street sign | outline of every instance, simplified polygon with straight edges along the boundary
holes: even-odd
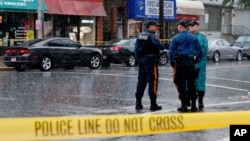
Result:
[[[128,7],[128,18],[131,19],[148,19],[159,20],[159,0],[129,0],[127,1]],[[176,18],[176,0],[164,0],[163,5],[164,20],[175,20]]]

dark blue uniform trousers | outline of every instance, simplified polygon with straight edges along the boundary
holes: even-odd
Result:
[[[153,56],[155,57],[150,56],[147,56],[140,58],[138,61],[139,68],[138,73],[138,79],[137,88],[135,96],[137,100],[141,100],[144,94],[145,89],[148,83],[148,94],[150,98],[151,102],[156,100],[157,95],[158,83],[158,75],[159,77],[158,70],[158,63],[157,57]]]
[[[182,104],[187,104],[189,98],[192,100],[196,100],[197,97],[195,85],[195,64],[193,61],[187,60],[183,60],[181,61],[177,61],[174,68],[174,82],[178,91],[180,100],[182,101]]]

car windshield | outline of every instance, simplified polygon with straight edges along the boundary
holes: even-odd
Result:
[[[240,36],[236,41],[236,43],[249,42],[250,42],[250,36]]]
[[[212,44],[212,42],[216,39],[209,39],[208,41],[208,45]]]

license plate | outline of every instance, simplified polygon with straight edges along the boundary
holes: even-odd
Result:
[[[104,59],[108,58],[104,55],[103,58]]]
[[[11,60],[11,61],[15,62],[13,61],[16,61],[16,57],[12,57]]]

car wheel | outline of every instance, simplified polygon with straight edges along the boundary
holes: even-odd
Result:
[[[25,71],[26,67],[26,65],[24,64],[20,64],[22,65],[15,66],[14,69],[19,72],[21,72]]]
[[[168,61],[168,57],[166,53],[162,53],[161,55],[160,53],[159,60],[159,65],[166,65]]]
[[[213,60],[215,62],[219,62],[220,60],[220,54],[217,50],[215,53],[214,51]]]
[[[50,57],[46,56],[45,56],[41,58],[40,66],[40,70],[43,71],[49,71],[52,67],[52,61]]]
[[[236,60],[241,61],[242,59],[242,52],[240,51],[237,52]]]
[[[135,56],[131,54],[128,56],[128,58],[126,64],[126,65],[130,67],[134,67],[136,64]]]
[[[94,54],[90,57],[89,68],[94,69],[100,68],[99,67],[101,63],[101,59],[100,55],[96,54]]]

